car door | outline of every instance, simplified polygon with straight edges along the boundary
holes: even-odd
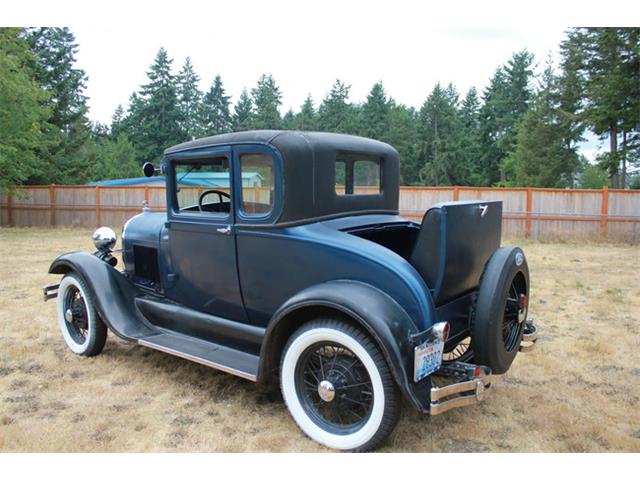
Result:
[[[167,203],[170,264],[168,268],[166,285],[167,297],[187,307],[223,318],[239,321],[246,319],[240,291],[236,259],[236,246],[234,226],[234,204],[231,148],[215,148],[199,153],[172,154],[168,162]]]

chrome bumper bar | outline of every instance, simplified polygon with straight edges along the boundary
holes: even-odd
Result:
[[[525,327],[521,343],[518,351],[525,353],[531,351],[535,346],[535,344],[538,338],[538,329],[533,323],[533,319],[528,319],[525,323]]]
[[[48,285],[43,288],[44,302],[57,297],[58,293],[59,284],[50,284],[52,285]]]
[[[480,366],[458,362],[444,367],[435,374],[449,377],[454,376],[460,378],[458,382],[442,387],[431,387],[430,410],[430,415],[438,415],[451,409],[475,404],[482,401],[489,392],[491,385],[491,369],[485,366]]]

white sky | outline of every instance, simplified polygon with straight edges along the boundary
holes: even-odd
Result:
[[[178,71],[186,56],[190,56],[201,81],[201,89],[207,91],[215,74],[220,74],[234,104],[244,87],[251,88],[262,73],[272,73],[283,94],[282,115],[290,108],[297,111],[309,92],[317,107],[337,77],[351,86],[351,101],[362,102],[373,84],[382,79],[387,92],[399,102],[419,108],[436,82],[453,83],[463,96],[472,85],[482,92],[496,68],[507,61],[514,52],[526,48],[534,54],[541,70],[549,52],[556,59],[564,32],[569,26],[606,24],[604,4],[589,0],[576,3],[544,0],[523,3],[527,8],[513,6],[519,3],[500,0],[431,2],[325,0],[321,2],[245,1],[223,2],[182,0],[146,2],[114,0],[97,3],[74,0],[52,2],[23,1],[0,16],[1,25],[65,25],[72,29],[79,45],[78,64],[89,76],[86,93],[89,98],[90,119],[108,124],[117,105],[126,105],[130,94],[147,81],[146,73],[159,48],[163,45],[174,60],[174,72]],[[624,1],[616,1],[616,12],[627,12],[622,20],[611,14],[612,23],[640,24],[637,5]],[[590,158],[598,143],[592,140],[583,150]]]

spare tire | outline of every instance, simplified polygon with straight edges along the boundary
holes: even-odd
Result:
[[[501,247],[495,251],[488,261],[483,272],[471,324],[471,334],[475,363],[490,367],[495,374],[501,374],[507,371],[518,353],[526,321],[529,292],[529,273],[525,255],[519,247]]]

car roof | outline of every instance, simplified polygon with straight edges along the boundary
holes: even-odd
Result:
[[[307,222],[322,218],[370,213],[386,213],[397,214],[399,195],[399,154],[392,146],[380,141],[357,136],[337,133],[269,130],[255,130],[223,134],[190,141],[168,148],[165,152],[168,161],[181,155],[201,152],[206,155],[209,148],[238,145],[265,145],[278,151],[282,158],[282,173],[285,196],[282,211],[276,223]],[[345,153],[380,158],[380,193],[368,195],[336,195],[335,162],[338,155]]]
[[[388,144],[375,140],[354,135],[329,132],[319,132],[284,130],[252,130],[215,135],[186,142],[167,148],[164,153],[169,154],[201,148],[248,143],[270,145],[276,143],[289,142],[297,140],[317,144],[324,144],[333,146],[339,144],[344,150],[360,150],[363,144],[367,144],[367,150],[377,148],[391,148]]]

